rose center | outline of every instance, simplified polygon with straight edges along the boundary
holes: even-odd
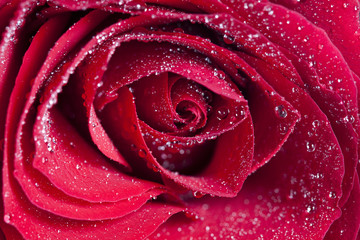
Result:
[[[135,98],[135,102],[137,109],[137,113],[140,119],[157,131],[164,132],[174,135],[185,136],[192,136],[206,125],[209,106],[209,102],[213,97],[211,92],[199,84],[193,81],[176,74],[170,73],[160,73],[162,74],[149,76],[141,79],[131,85],[132,90]]]

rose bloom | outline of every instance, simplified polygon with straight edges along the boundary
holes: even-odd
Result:
[[[16,0],[0,2],[0,129],[2,174],[1,187],[1,234],[4,239],[263,239],[355,239],[359,233],[360,203],[358,156],[360,126],[359,115],[360,37],[358,0],[327,0],[255,0],[124,0],[120,1],[68,0],[40,1]]]

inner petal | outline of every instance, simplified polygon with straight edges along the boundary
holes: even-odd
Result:
[[[206,125],[208,109],[212,109],[208,101],[212,99],[212,94],[208,89],[193,81],[185,78],[180,75],[167,72],[155,74],[140,79],[129,86],[135,98],[135,102],[139,118],[147,124],[158,131],[184,136],[194,135],[195,133]]]
[[[178,134],[183,136],[187,132],[191,134],[204,127],[207,121],[207,109],[211,109],[205,98],[205,91],[210,93],[212,95],[209,91],[200,85],[190,80],[188,80],[183,78],[178,80],[172,85],[171,90],[171,98],[173,106],[174,106],[179,117],[175,124],[178,128]]]
[[[167,72],[156,75],[154,74],[144,77],[130,85],[130,90],[132,91],[135,98],[135,102],[138,116],[153,128],[165,132],[174,132],[177,128],[174,123],[173,119],[177,117],[177,114],[175,110],[172,105],[168,85],[168,73]]]

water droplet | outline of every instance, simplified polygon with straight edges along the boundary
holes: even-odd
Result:
[[[97,83],[97,86],[99,89],[102,85],[103,87],[103,82],[101,81]]]
[[[294,199],[296,194],[296,191],[295,191],[291,189],[289,192],[289,194],[287,196],[288,199]]]
[[[308,205],[306,208],[306,213],[313,213],[315,211],[316,207],[313,205]]]
[[[86,100],[87,95],[84,93],[81,95],[82,99]]]
[[[185,211],[185,216],[191,219],[191,220],[195,220],[199,219],[199,216],[193,212],[188,210]]]
[[[320,123],[320,121],[318,120],[314,120],[312,123],[313,127],[315,128],[319,127]]]
[[[277,106],[275,107],[275,111],[278,117],[283,118],[287,117],[287,112],[284,106],[282,105]]]
[[[142,158],[145,158],[147,154],[145,150],[143,149],[139,149],[138,152],[138,156]]]
[[[5,223],[9,224],[10,222],[11,217],[10,216],[9,214],[5,214],[4,217],[4,219]]]
[[[41,163],[47,163],[48,162],[48,158],[47,157],[43,157],[41,161],[43,162]]]
[[[147,162],[147,166],[148,168],[153,170],[155,172],[160,172],[161,171],[157,166],[150,162]]]
[[[178,33],[184,33],[185,32],[184,29],[180,28],[177,28],[173,29],[173,32]]]
[[[135,2],[128,2],[128,4],[127,2],[125,6],[124,4],[124,9],[130,11],[141,11],[147,8],[146,7],[144,4],[142,4]]]
[[[214,76],[218,77],[220,79],[225,79],[225,73],[221,70],[219,70],[215,69],[214,74]]]
[[[131,144],[130,146],[130,150],[135,151],[137,150],[137,148],[135,144]]]
[[[324,45],[322,44],[318,44],[318,49],[321,50],[323,49]]]
[[[306,146],[307,152],[314,152],[316,148],[316,145],[310,142],[306,142]]]
[[[334,199],[336,198],[336,193],[334,192],[329,192],[329,198]]]
[[[229,44],[229,45],[234,43],[235,41],[235,39],[231,36],[225,34],[223,37],[223,41],[227,44]]]
[[[201,192],[197,191],[193,192],[194,197],[196,198],[200,198],[204,196],[205,196],[205,194]]]
[[[229,109],[222,107],[223,108],[219,108],[216,112],[216,116],[218,120],[222,120],[226,118],[228,116],[229,110]]]
[[[280,124],[279,127],[279,131],[281,135],[285,135],[286,134],[288,130],[288,126],[284,124]]]

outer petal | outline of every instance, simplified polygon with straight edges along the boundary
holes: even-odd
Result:
[[[345,204],[342,209],[342,213],[341,217],[332,224],[328,232],[325,237],[325,240],[342,239],[355,240],[359,230],[360,226],[360,204],[359,206],[360,198],[360,189],[359,180],[358,176],[356,176],[353,189],[348,200]]]
[[[4,174],[3,179],[4,183],[5,209],[6,214],[4,219],[6,223],[11,223],[15,225],[20,229],[26,227],[20,231],[27,236],[24,237],[29,238],[34,238],[39,235],[36,234],[43,234],[42,238],[48,238],[47,234],[51,234],[51,232],[41,231],[38,227],[42,228],[45,227],[46,223],[49,223],[49,213],[45,212],[43,213],[47,216],[43,217],[48,220],[41,223],[42,220],[36,219],[41,222],[28,220],[33,223],[37,222],[38,225],[34,224],[26,225],[28,226],[23,225],[23,219],[27,217],[36,216],[38,212],[42,212],[42,210],[37,209],[33,206],[29,207],[29,206],[25,207],[26,211],[35,211],[31,213],[26,213],[22,212],[21,205],[26,204],[31,205],[27,201],[18,185],[14,180],[12,175],[13,167],[12,162],[5,161],[4,166]],[[54,67],[61,59],[61,55],[64,54],[75,45],[68,45],[67,43],[65,47],[60,42],[57,46],[61,49],[54,49],[54,55],[50,55],[48,60],[51,64],[45,64],[46,66],[42,69],[42,73],[39,78],[35,80],[35,86],[33,89],[32,96],[28,99],[30,103],[28,103],[27,107],[34,101],[35,97],[33,97],[37,92],[37,87],[42,84],[41,79],[48,73],[52,70],[51,65]],[[12,126],[8,128],[7,127],[8,135],[10,131],[10,137],[7,139],[5,147],[5,158],[8,160],[13,157],[12,154],[15,151],[12,149],[14,141],[13,137],[15,136],[14,131],[16,127],[18,120],[18,116],[17,112],[21,112],[21,108],[15,108],[15,113],[9,115],[16,120],[11,122]],[[25,120],[21,124],[21,134],[24,133],[24,135],[18,139],[19,147],[23,144],[28,146],[25,147],[26,153],[30,158],[25,158],[31,162],[31,155],[27,147],[31,145],[31,141],[25,143],[21,142],[29,136],[29,132],[27,126],[30,122],[30,126],[32,122],[30,119],[33,117],[33,109],[29,110],[28,109],[24,111],[26,116],[26,117],[23,116]],[[160,217],[161,220],[156,223],[151,223],[147,229],[143,229],[143,232],[137,232],[134,236],[138,236],[136,234],[139,233],[138,237],[142,237],[147,235],[156,228],[156,224],[160,224],[163,220],[170,216],[174,212],[170,212],[170,215]],[[100,231],[96,231],[91,237],[98,239],[99,237],[97,234],[103,235],[104,231],[104,227]],[[68,226],[68,220],[57,217],[57,224],[63,220]],[[21,159],[19,155],[16,155],[17,158],[16,165],[17,163],[19,168],[21,164]],[[119,223],[119,221],[113,221],[108,221],[108,225],[115,224]],[[75,36],[81,38],[81,34],[84,34],[84,32],[76,32]],[[15,175],[17,174],[18,179],[24,178],[24,176],[20,176],[15,170]],[[154,210],[162,208],[157,208],[155,203],[155,205],[151,205]],[[27,182],[23,187],[27,186],[31,182]],[[29,226],[33,227],[32,231],[29,231]],[[147,196],[145,200],[152,197],[151,196]],[[27,196],[33,196],[31,192]],[[82,222],[79,226],[85,226]],[[84,29],[81,30],[85,30],[85,36],[87,28]],[[16,91],[22,91],[25,89],[21,89]],[[23,103],[22,101],[18,104],[22,105]],[[32,182],[36,187],[36,182]],[[120,222],[123,220],[127,221],[124,217]],[[51,97],[52,101],[54,99],[52,95]],[[84,238],[86,239],[90,236],[86,236]],[[76,44],[75,40],[72,44]],[[84,55],[80,55],[80,59]],[[62,127],[66,127],[65,123]],[[78,238],[82,235],[78,234]],[[130,198],[130,205],[132,201]],[[173,209],[177,208],[179,211],[179,208],[175,207]],[[78,223],[72,222],[76,225]],[[58,234],[59,232],[54,233],[54,234]],[[52,106],[52,104],[46,106]],[[44,98],[48,101],[49,99]],[[44,153],[46,151],[41,151]],[[27,162],[25,165],[29,164]],[[36,72],[36,69],[33,70]],[[14,111],[14,108],[11,110]],[[49,208],[46,210],[50,210]],[[91,224],[87,222],[87,224]],[[125,210],[128,211],[129,209]],[[11,142],[11,144],[8,143]],[[12,217],[15,216],[15,218]],[[54,230],[54,228],[51,229]]]
[[[328,3],[324,1],[302,1],[280,0],[274,0],[274,1],[300,13],[317,26],[325,30],[327,34],[332,41],[342,53],[350,67],[357,75],[360,75],[359,59],[360,49],[359,9],[360,9],[359,1],[354,0],[340,1],[332,1]]]
[[[334,129],[341,127],[347,129],[353,136],[355,133],[353,127],[349,125],[339,113],[347,114],[349,119],[354,119],[354,126],[358,120],[357,93],[352,73],[340,52],[330,41],[324,31],[311,24],[308,20],[296,13],[288,10],[278,5],[270,3],[266,4],[252,1],[242,1],[242,4],[235,5],[229,1],[224,1],[235,10],[238,15],[247,19],[248,23],[270,39],[273,42],[284,47],[290,52],[307,63],[314,68],[319,78],[319,83],[316,87],[325,86],[328,90],[333,91],[343,100],[343,105],[336,113],[323,107],[327,105],[325,95],[316,96],[322,100],[317,100],[319,105],[329,118]],[[343,196],[340,203],[342,206],[348,197],[352,188],[354,174],[358,156],[357,151],[353,151],[345,160],[346,166],[345,170],[346,174],[343,185]],[[347,148],[353,149],[357,148],[355,141],[349,138],[345,141],[346,137],[339,137],[342,149],[345,153]],[[244,10],[248,7],[248,11]]]

